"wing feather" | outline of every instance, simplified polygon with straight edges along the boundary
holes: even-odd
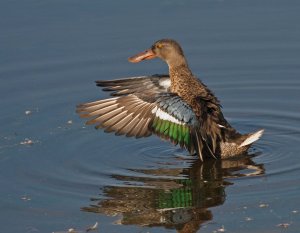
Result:
[[[131,113],[128,115],[122,120],[115,125],[116,129],[116,133],[114,134],[119,135],[123,135],[127,133],[128,132],[126,132],[122,129],[128,124],[129,124],[132,119],[132,114],[134,113]]]
[[[96,128],[104,128],[106,132],[115,132],[116,135],[125,135],[130,138],[134,136],[137,138],[150,136],[153,133],[164,139],[168,140],[175,144],[179,144],[179,146],[187,149],[191,154],[196,152],[203,161],[204,151],[207,151],[213,158],[216,150],[216,141],[218,138],[210,128],[214,127],[206,120],[205,116],[199,117],[185,101],[175,93],[170,93],[170,79],[168,75],[154,75],[152,76],[144,76],[108,81],[96,81],[97,86],[102,87],[104,91],[110,91],[111,95],[116,97],[111,98],[78,105],[77,111],[82,118],[92,118],[85,123],[90,124],[96,124]],[[198,113],[207,107],[203,101],[199,101],[200,105]]]
[[[118,107],[118,104],[114,104],[112,105],[104,106],[104,107],[99,109],[98,107],[96,110],[95,110],[85,114],[81,114],[80,116],[84,118],[92,117],[95,116],[99,115],[103,115],[114,110]]]
[[[110,119],[115,116],[122,112],[122,109],[125,107],[121,107],[116,109],[115,109],[109,112],[106,112],[106,113],[88,121],[87,122],[86,124],[88,125],[92,124],[101,123],[109,119]]]
[[[103,122],[102,125],[105,129],[106,127],[106,132],[110,132],[115,131],[113,129],[115,128],[115,124],[116,124],[124,118],[127,114],[128,113],[124,111],[110,119],[107,119],[109,120]],[[111,131],[110,130],[111,128]]]
[[[105,81],[107,80],[102,80],[96,81],[97,86],[103,87],[104,92],[105,91],[112,91],[111,95],[114,96],[119,96],[132,94],[137,93],[158,93],[167,92],[170,86],[170,79],[168,75],[153,75],[151,76],[145,76],[125,78],[126,79],[111,80]]]
[[[155,104],[146,101],[133,94],[126,96],[122,96],[115,98],[108,99],[101,101],[95,101],[90,103],[78,105],[77,111],[81,117],[85,117],[92,118],[85,123],[89,125],[94,123],[97,129],[100,128],[104,128],[106,132],[115,132],[116,135],[125,135],[129,137],[135,136],[136,137],[145,137],[151,135],[151,131],[149,131],[148,125],[151,120],[153,116],[152,110],[155,106]]]

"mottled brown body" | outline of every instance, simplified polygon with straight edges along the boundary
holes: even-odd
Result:
[[[220,145],[221,152],[222,158],[228,158],[233,156],[234,155],[238,155],[246,153],[247,149],[248,150],[250,146],[251,145],[243,147],[239,147],[239,144],[235,142],[221,142]]]
[[[171,80],[171,91],[177,94],[187,102],[191,106],[198,117],[200,122],[205,125],[207,132],[212,132],[213,140],[217,140],[218,136],[220,141],[218,150],[220,155],[224,158],[245,153],[248,150],[249,146],[241,147],[237,147],[250,135],[241,135],[233,128],[230,125],[225,119],[221,111],[221,107],[217,98],[207,88],[200,80],[193,76],[187,65],[183,65],[178,67],[170,67],[169,73]],[[209,109],[204,109],[199,100],[199,97],[209,101],[208,105],[210,110],[209,116],[207,113]],[[225,128],[220,128],[219,125],[227,126]],[[208,115],[204,116],[204,113]],[[202,121],[205,119],[205,122]]]
[[[222,157],[228,157],[244,153],[249,149],[250,145],[244,146],[240,146],[242,142],[252,135],[248,134],[243,135],[237,132],[225,119],[221,110],[221,106],[219,100],[215,96],[198,78],[194,76],[189,68],[182,49],[175,43],[171,41],[174,45],[174,49],[173,53],[164,53],[163,55],[159,56],[166,61],[169,67],[169,72],[171,83],[170,91],[179,95],[184,101],[190,105],[197,116],[199,121],[199,129],[203,138],[208,142],[209,146],[213,148],[214,151]],[[152,48],[156,46],[152,46]]]
[[[192,108],[198,118],[199,126],[199,131],[202,131],[201,134],[205,141],[207,141],[208,146],[212,148],[213,153],[221,155],[224,148],[222,148],[220,143],[226,140],[226,134],[236,134],[235,130],[229,125],[223,116],[220,104],[217,98],[213,94],[200,80],[195,77],[189,69],[185,61],[182,65],[178,66],[169,66],[169,71],[171,82],[171,91],[177,94],[187,102]],[[225,126],[222,130],[219,125]],[[206,135],[208,131],[210,135]],[[208,150],[203,154],[207,154]]]
[[[201,117],[203,113],[200,105],[199,104],[199,97],[205,100],[209,100],[211,107],[214,107],[215,109],[220,111],[219,101],[217,99],[200,81],[200,80],[193,76],[192,72],[188,68],[187,64],[183,64],[176,67],[171,66],[169,70],[170,77],[171,81],[171,92],[178,94],[182,98],[192,107],[197,116]]]
[[[249,148],[250,146],[238,147],[250,134],[242,135],[235,130],[226,120],[223,115],[221,111],[221,107],[217,98],[213,94],[201,81],[192,75],[187,66],[174,67],[176,68],[171,67],[169,72],[171,80],[171,91],[177,94],[187,102],[191,106],[198,117],[200,122],[202,122],[202,127],[206,127],[206,132],[210,132],[214,140],[219,140],[219,146],[217,149],[222,158],[226,158],[245,153]],[[209,102],[208,104],[209,112],[207,108],[203,109],[203,105],[200,104],[199,97]],[[219,124],[226,127],[220,128]]]

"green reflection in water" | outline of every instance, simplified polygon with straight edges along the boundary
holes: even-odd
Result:
[[[207,221],[212,220],[213,216],[209,208],[223,204],[225,200],[225,187],[234,184],[227,181],[231,177],[258,176],[264,174],[264,169],[263,165],[254,163],[249,156],[245,156],[234,159],[218,161],[213,160],[202,163],[194,160],[189,168],[171,168],[149,169],[138,169],[130,170],[142,176],[129,176],[113,175],[114,179],[124,182],[124,186],[110,186],[104,187],[105,199],[92,199],[93,204],[88,207],[83,207],[82,210],[85,211],[104,214],[110,216],[120,215],[119,224],[127,225],[132,224],[142,226],[161,226],[174,229],[181,233],[188,233],[197,232],[203,223]]]

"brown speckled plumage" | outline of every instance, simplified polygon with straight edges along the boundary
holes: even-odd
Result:
[[[163,39],[154,43],[151,48],[130,58],[129,61],[136,62],[157,57],[165,61],[169,67],[169,76],[165,75],[155,75],[109,81],[97,81],[97,85],[103,87],[105,91],[113,91],[112,95],[117,97],[113,98],[89,103],[78,106],[78,111],[82,117],[93,117],[87,124],[97,124],[96,128],[105,128],[106,132],[114,132],[118,135],[126,134],[126,136],[145,137],[153,133],[172,142],[188,149],[190,153],[196,153],[202,161],[206,157],[225,158],[241,154],[247,151],[253,142],[257,140],[261,137],[263,130],[250,134],[243,135],[239,133],[226,121],[221,110],[221,106],[219,101],[216,97],[199,79],[194,76],[189,68],[182,49],[176,41],[169,39]]]

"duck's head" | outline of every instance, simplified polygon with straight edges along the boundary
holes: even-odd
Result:
[[[185,64],[186,62],[184,56],[183,51],[179,44],[174,40],[170,39],[163,39],[154,43],[151,47],[151,48],[143,52],[137,54],[133,56],[128,59],[130,62],[136,63],[141,61],[144,60],[152,59],[157,57],[162,59],[163,60],[168,63],[169,66],[174,66],[179,65],[183,63]]]

